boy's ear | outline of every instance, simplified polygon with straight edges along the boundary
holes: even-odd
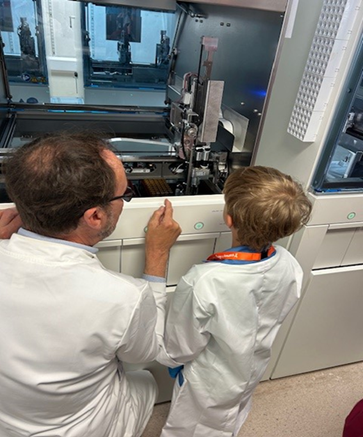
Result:
[[[227,226],[227,227],[231,229],[233,226],[233,221],[232,217],[228,214],[226,214],[225,217],[225,222]]]

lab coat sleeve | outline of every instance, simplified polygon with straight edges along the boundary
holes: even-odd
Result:
[[[189,282],[189,274],[181,279],[173,295],[167,317],[162,343],[163,347],[159,350],[159,354],[157,360],[161,363],[170,367],[174,367],[192,360],[199,355],[209,342],[210,335],[205,326],[211,316],[200,304],[194,292],[197,285]]]
[[[166,366],[171,367],[176,367],[183,364],[173,359],[167,352],[164,344],[165,329],[166,307],[166,302],[167,298],[166,295],[165,284],[152,282],[150,285],[153,288],[154,296],[157,308],[157,315],[156,332],[158,343],[158,352],[157,361]]]
[[[133,310],[128,327],[121,340],[117,352],[117,357],[122,361],[130,363],[143,363],[152,361],[156,358],[158,351],[158,347],[157,338],[155,332],[157,317],[157,313],[153,291],[148,282],[140,280],[140,295],[137,304]],[[160,284],[164,289],[165,295],[165,284]]]

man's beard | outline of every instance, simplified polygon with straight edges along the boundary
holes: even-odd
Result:
[[[110,235],[112,234],[116,227],[116,222],[114,219],[114,214],[112,210],[111,210],[107,212],[107,222],[104,229],[99,232],[99,236],[102,240],[106,238]]]

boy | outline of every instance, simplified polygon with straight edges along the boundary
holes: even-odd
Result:
[[[252,394],[263,375],[268,364],[272,345],[281,324],[300,296],[302,277],[302,269],[290,253],[283,248],[272,243],[295,232],[308,222],[311,211],[311,205],[301,186],[293,181],[291,177],[271,168],[256,166],[237,170],[227,179],[224,189],[225,200],[224,219],[232,234],[232,248],[209,257],[205,263],[194,266],[180,281],[173,297],[167,319],[165,333],[165,349],[169,358],[159,355],[159,361],[166,364],[184,363],[184,367],[176,378],[170,412],[162,432],[161,437],[224,437],[237,435],[250,410]]]

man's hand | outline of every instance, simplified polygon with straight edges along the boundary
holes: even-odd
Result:
[[[145,244],[146,258],[144,274],[156,276],[165,277],[166,272],[166,268],[170,250],[181,232],[181,229],[179,225],[173,218],[173,210],[171,202],[166,199],[164,205],[154,212],[148,223]]]
[[[9,208],[0,210],[0,239],[6,239],[10,238],[12,234],[18,230],[22,224],[21,220],[16,208]]]

